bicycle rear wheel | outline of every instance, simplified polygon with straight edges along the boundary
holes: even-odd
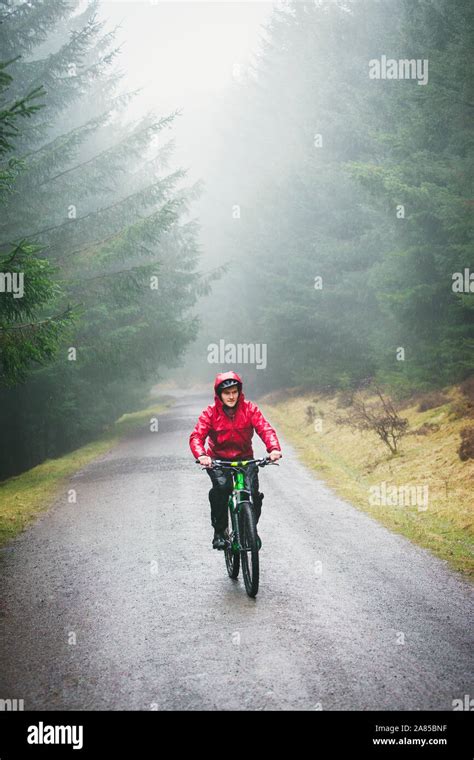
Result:
[[[259,556],[255,516],[250,502],[245,502],[241,505],[240,516],[240,536],[242,549],[241,554],[241,559],[244,581],[247,593],[251,597],[255,597],[258,591],[259,583]]]

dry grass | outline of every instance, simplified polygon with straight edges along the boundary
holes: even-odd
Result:
[[[460,394],[458,389],[453,388],[446,391],[448,402],[438,407],[419,412],[420,399],[416,399],[411,406],[404,407],[403,416],[408,418],[411,432],[423,426],[424,435],[408,435],[401,440],[399,455],[393,456],[374,433],[360,433],[345,425],[336,425],[335,418],[340,415],[337,398],[309,394],[271,404],[265,396],[261,401],[273,423],[297,449],[303,461],[317,473],[341,496],[377,519],[389,528],[400,533],[444,559],[458,570],[470,576],[474,573],[473,551],[474,545],[474,460],[461,461],[457,453],[460,441],[460,431],[467,421],[452,414],[452,408],[459,406]],[[369,501],[370,487],[379,485],[385,481],[388,486],[428,486],[429,499],[426,511],[414,506],[372,506]],[[314,406],[318,417],[322,418],[322,429],[319,433],[309,421],[306,412],[308,406]],[[345,411],[350,414],[350,406]]]

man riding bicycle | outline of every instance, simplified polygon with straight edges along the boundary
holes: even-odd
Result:
[[[230,461],[254,458],[251,441],[255,430],[265,444],[270,460],[275,461],[281,457],[280,445],[275,431],[255,403],[246,400],[242,388],[242,381],[238,374],[231,371],[216,375],[214,386],[214,404],[207,407],[201,414],[196,425],[189,438],[190,448],[195,458],[206,468],[212,467],[212,458]],[[211,508],[211,523],[214,528],[213,548],[224,549],[226,544],[224,535],[228,524],[228,515],[227,510],[228,498],[233,488],[232,476],[229,470],[216,467],[207,470],[213,485],[208,494]],[[255,509],[256,523],[260,518],[263,494],[259,492],[258,466],[250,464],[247,469],[247,476]],[[208,437],[209,441],[207,450],[203,447]]]

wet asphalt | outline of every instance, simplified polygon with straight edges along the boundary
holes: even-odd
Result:
[[[188,446],[188,436],[208,398],[198,395],[181,398],[169,412],[160,416],[157,433],[144,427],[71,478],[62,496],[0,554],[0,698],[23,699],[25,710],[453,710],[453,700],[473,694],[472,586],[442,561],[378,524],[375,520],[338,498],[299,462],[293,450],[280,435],[284,456],[280,466],[260,470],[260,488],[265,494],[259,531],[262,538],[260,590],[256,599],[247,597],[241,576],[234,582],[227,576],[223,554],[212,549],[207,475],[195,464]],[[256,437],[255,456],[264,455],[263,443]],[[76,504],[67,497],[71,488],[76,492]]]

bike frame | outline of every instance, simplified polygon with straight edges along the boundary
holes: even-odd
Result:
[[[254,464],[258,467],[262,467],[270,464],[278,466],[276,462],[272,462],[269,458],[260,459],[238,460],[229,462],[221,460],[212,460],[214,466],[231,469],[232,473],[234,487],[232,493],[229,497],[228,506],[230,513],[234,539],[229,545],[233,552],[251,552],[250,548],[245,549],[241,544],[240,536],[239,517],[242,503],[249,502],[253,507],[253,501],[251,491],[245,487],[245,468],[250,464]]]
[[[249,551],[251,549],[244,549],[241,544],[240,538],[239,515],[241,510],[241,506],[243,502],[253,503],[251,492],[245,488],[245,471],[233,468],[238,463],[229,463],[232,467],[232,472],[234,487],[232,494],[229,496],[228,507],[230,511],[232,527],[234,536],[234,540],[231,544],[232,551],[236,552]],[[245,466],[249,463],[247,462],[239,462],[239,465]]]

